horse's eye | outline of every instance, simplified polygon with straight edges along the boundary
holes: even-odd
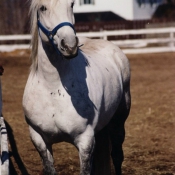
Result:
[[[42,11],[46,11],[48,9],[44,6],[41,6],[40,9]]]
[[[74,2],[71,3],[71,8],[75,7],[74,6]]]

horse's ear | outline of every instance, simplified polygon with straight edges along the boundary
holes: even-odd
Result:
[[[75,7],[74,6],[74,2],[71,3],[71,8]]]

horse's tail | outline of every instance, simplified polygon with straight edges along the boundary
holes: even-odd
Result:
[[[96,140],[96,145],[94,155],[94,159],[93,164],[94,162],[93,169],[93,174],[98,175],[109,175],[111,174],[110,159],[110,145],[109,132],[107,128],[105,128],[97,134],[95,138]]]

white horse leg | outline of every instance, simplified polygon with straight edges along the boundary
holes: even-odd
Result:
[[[113,118],[110,123],[109,128],[111,141],[112,149],[111,155],[113,160],[113,162],[115,169],[116,175],[121,175],[122,173],[121,168],[124,157],[123,152],[122,145],[124,141],[125,137],[125,131],[124,124],[129,114],[130,108],[131,103],[130,94],[129,90],[126,90],[123,95],[121,102]]]
[[[75,145],[76,145],[79,151],[80,165],[80,175],[90,175],[92,170],[92,162],[94,149],[95,143],[94,131],[93,130],[90,126],[87,126],[86,131],[77,137],[75,141]]]
[[[35,147],[39,153],[41,158],[43,162],[44,169],[43,170],[43,174],[46,175],[57,175],[57,174],[53,165],[54,162],[52,152],[52,147],[51,145],[47,145],[44,141],[40,134],[38,134],[30,125],[29,127],[31,139]]]

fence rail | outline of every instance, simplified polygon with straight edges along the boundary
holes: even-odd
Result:
[[[77,33],[77,37],[78,36],[93,38],[101,38],[105,40],[109,40],[115,44],[122,48],[123,52],[128,54],[143,53],[147,53],[168,52],[175,52],[175,27],[169,27],[167,28],[158,28],[146,29],[126,30],[102,31],[98,32],[87,32]],[[4,45],[0,45],[0,51],[11,51],[17,49],[27,49],[29,48],[29,44],[15,44],[11,45],[8,44]],[[25,40],[29,40],[31,39],[31,35],[7,35],[5,36],[0,36],[0,41]],[[138,39],[115,39],[116,36],[124,36],[124,38],[130,38],[131,35],[135,36],[139,35]]]

